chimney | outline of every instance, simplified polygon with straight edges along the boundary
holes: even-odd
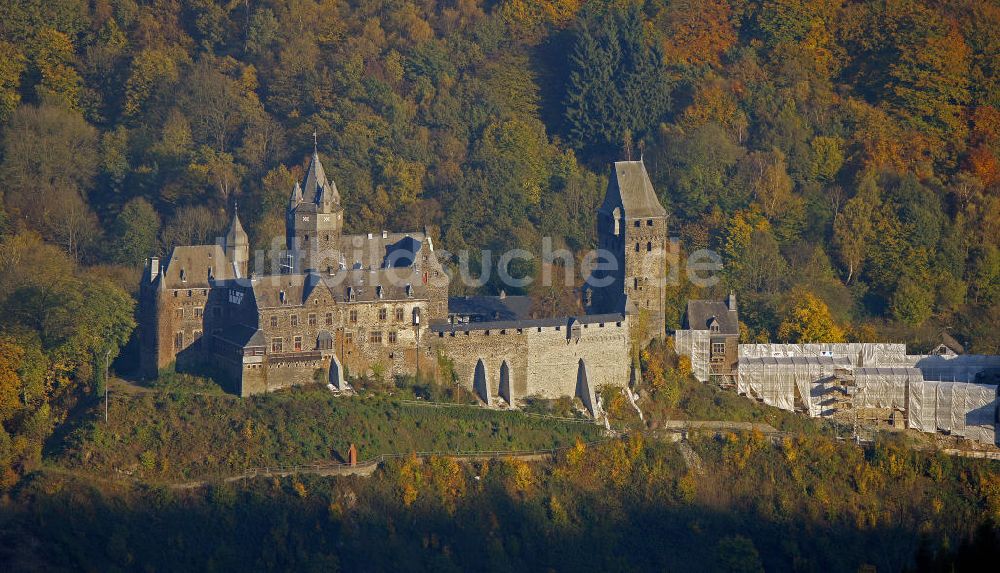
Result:
[[[728,310],[732,312],[736,312],[737,308],[736,297],[733,291],[731,290],[729,295],[727,299],[727,304]]]
[[[155,281],[159,274],[160,270],[159,257],[154,256],[149,259],[150,276],[149,280],[151,282]]]
[[[357,465],[357,450],[356,445],[352,443],[349,448],[348,455],[348,464],[353,467]]]

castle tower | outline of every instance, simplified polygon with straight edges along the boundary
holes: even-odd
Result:
[[[248,273],[249,249],[248,237],[238,217],[238,209],[234,206],[234,213],[225,237],[225,250],[228,261],[233,265],[237,277],[246,277]]]
[[[320,272],[332,272],[339,267],[340,239],[343,221],[343,210],[340,204],[340,196],[335,184],[328,180],[319,158],[314,139],[314,152],[302,185],[297,182],[292,191],[286,216],[286,242],[296,271],[314,270]]]
[[[642,160],[617,162],[613,165],[605,198],[598,212],[598,236],[599,248],[609,252],[613,260],[608,268],[594,273],[595,284],[591,293],[591,313],[617,312],[628,312],[644,316],[648,327],[648,336],[661,337],[665,335],[665,298],[667,223],[667,213],[657,197]]]

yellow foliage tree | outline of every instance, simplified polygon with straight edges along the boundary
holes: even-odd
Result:
[[[42,98],[51,98],[62,103],[72,109],[79,109],[79,97],[82,83],[82,79],[72,64],[74,56],[74,47],[69,36],[54,29],[46,28],[41,31],[38,36],[38,49],[35,60],[41,79],[36,89]]]
[[[845,330],[834,321],[826,304],[810,292],[803,290],[798,290],[793,296],[794,304],[779,326],[778,335],[784,342],[801,343],[828,342],[845,342]]]

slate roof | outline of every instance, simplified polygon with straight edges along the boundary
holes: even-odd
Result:
[[[658,199],[648,174],[642,161],[621,161],[614,163],[610,177],[608,188],[600,211],[606,214],[612,214],[615,208],[622,208],[625,218],[660,218],[668,216],[666,211]]]
[[[328,180],[317,152],[314,152],[308,168],[301,191],[303,201],[316,204],[323,202],[325,193],[329,195],[326,200],[337,204],[341,203],[339,193],[335,185]]]
[[[725,302],[719,301],[689,300],[687,305],[686,322],[687,328],[691,330],[709,330],[709,324],[714,317],[719,322],[719,333],[739,335],[738,313],[731,311]]]
[[[318,297],[326,304],[332,304],[384,301],[418,300],[427,298],[427,292],[420,273],[411,269],[378,269],[373,271],[363,270],[348,270],[329,275],[314,272],[300,274],[268,275],[253,280],[251,289],[253,298],[258,308],[269,308],[303,306]]]
[[[476,321],[476,317],[480,317],[478,321],[507,320],[519,320],[531,318],[533,302],[530,296],[469,296],[465,297],[450,297],[448,303],[448,314],[455,315],[473,317],[472,320]]]
[[[225,239],[227,246],[244,245],[248,244],[248,237],[239,219],[236,211],[234,209],[233,217],[230,223]]]
[[[378,269],[390,265],[394,268],[407,267],[419,262],[419,256],[425,237],[424,233],[413,232],[411,233],[386,233],[385,237],[380,233],[352,235],[342,235],[340,242],[340,247],[346,269]]]
[[[214,335],[215,336],[240,347],[255,346],[266,346],[266,340],[262,330],[239,324],[229,325],[220,332]]]
[[[231,264],[227,259],[224,248],[218,244],[211,245],[179,246],[173,248],[160,277],[160,284],[162,288],[176,289],[193,288],[210,288],[210,279],[219,280],[234,278],[234,270]],[[208,273],[211,268],[211,277]]]

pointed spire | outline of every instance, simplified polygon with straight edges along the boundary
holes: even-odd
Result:
[[[238,204],[234,204],[234,212],[225,238],[227,246],[232,247],[242,245],[246,245],[248,242],[248,237],[244,229],[238,216]]]
[[[325,171],[318,155],[316,134],[314,132],[314,153],[309,164],[302,190],[302,200],[320,205],[327,203],[331,203],[339,205],[340,201],[339,193],[335,185],[328,181]]]

